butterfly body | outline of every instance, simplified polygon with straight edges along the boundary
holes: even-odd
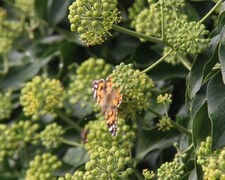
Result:
[[[122,95],[120,94],[119,89],[114,89],[113,87],[113,83],[111,77],[110,77],[105,80],[103,79],[93,81],[93,87],[94,97],[96,98],[97,102],[101,107],[101,111],[104,116],[105,119],[108,126],[109,132],[113,135],[111,136],[115,136],[117,132],[117,116],[118,108],[121,103],[122,99]]]

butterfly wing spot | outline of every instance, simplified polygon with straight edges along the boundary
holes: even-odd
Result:
[[[102,101],[104,97],[105,91],[105,80],[103,79],[99,79],[101,80],[96,81],[98,80],[93,81],[92,85],[92,89],[94,93],[94,98],[98,99],[97,100],[97,102],[99,105]]]
[[[105,116],[106,121],[109,131],[112,135],[113,136],[115,136],[117,132],[117,122],[116,124],[117,118],[117,109],[110,109],[106,111]]]

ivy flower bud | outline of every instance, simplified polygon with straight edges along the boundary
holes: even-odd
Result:
[[[53,155],[49,153],[47,153],[40,155],[36,155],[33,160],[29,163],[29,168],[26,172],[26,180],[31,180],[48,179],[54,179],[53,172],[57,169],[62,165],[62,162],[58,160],[57,156]]]
[[[109,31],[114,23],[118,23],[120,20],[119,14],[120,14],[119,10],[117,8],[117,0],[94,0],[90,1],[86,0],[76,0],[76,1],[72,3],[69,7],[69,13],[68,18],[71,24],[71,30],[79,33],[81,41],[85,42],[88,45],[95,45],[103,43],[107,38],[107,36],[112,34]]]
[[[47,148],[54,148],[58,147],[61,142],[60,141],[61,136],[64,134],[64,130],[63,130],[62,126],[59,125],[55,123],[53,123],[48,125],[47,125],[44,130],[40,133],[40,138],[42,142],[43,145]]]
[[[171,119],[168,117],[163,116],[156,125],[158,128],[158,130],[162,131],[166,131],[170,130],[173,126],[171,122]]]
[[[124,96],[123,97],[122,103],[120,107],[122,107],[120,111],[126,117],[130,118],[134,118],[136,114],[136,112],[140,112],[143,110],[147,109],[149,106],[149,99],[151,96],[150,90],[154,87],[154,82],[144,73],[142,73],[138,70],[134,70],[132,64],[125,65],[124,63],[119,64],[121,65],[116,66],[116,67],[111,76],[115,87],[120,89],[120,93]]]
[[[32,116],[33,120],[39,117],[40,115],[44,115],[48,113],[53,114],[54,114],[54,110],[63,106],[64,99],[65,97],[65,93],[63,88],[59,80],[53,79],[51,80],[47,78],[46,79],[42,77],[38,76],[37,76],[33,78],[31,82],[26,83],[25,87],[21,90],[21,93],[20,102],[23,107],[24,114],[27,116]]]
[[[208,31],[206,30],[204,25],[197,22],[187,22],[186,20],[180,19],[182,20],[178,19],[168,24],[167,28],[165,33],[167,41],[175,49],[173,50],[189,53],[195,55],[202,52],[204,50],[208,47],[209,39],[205,39],[204,36],[208,34]]]

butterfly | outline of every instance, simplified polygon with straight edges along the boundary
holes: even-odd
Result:
[[[119,88],[115,89],[113,87],[112,77],[108,77],[106,80],[102,79],[93,81],[92,86],[93,87],[92,89],[94,94],[94,98],[98,101],[97,102],[101,107],[101,111],[104,116],[105,119],[108,127],[108,129],[112,136],[116,136],[117,132],[117,118],[118,108],[120,105],[122,101],[122,95],[119,90]]]

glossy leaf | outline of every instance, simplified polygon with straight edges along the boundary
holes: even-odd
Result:
[[[201,87],[204,80],[204,79],[211,70],[214,65],[216,64],[217,60],[217,46],[219,42],[220,38],[219,35],[213,38],[212,38],[208,49],[207,49],[201,54],[197,56],[191,70],[188,83],[188,87],[187,88],[189,97],[192,99],[197,92],[198,92]]]
[[[223,83],[222,78],[220,73],[217,73],[217,75],[215,75],[209,83],[207,90],[207,94],[208,110],[209,116],[212,122],[212,132],[213,142],[212,147],[215,148],[221,147],[225,145],[225,120],[224,122],[225,113],[224,108],[225,110],[225,86]]]
[[[89,158],[88,157],[87,153],[85,149],[80,147],[76,147],[78,148],[69,148],[63,158],[63,161],[68,164],[73,166],[75,168],[83,164],[88,161]]]
[[[222,30],[220,38],[221,40],[219,44],[218,55],[221,66],[221,71],[224,85],[225,83],[225,25]]]
[[[136,155],[135,159],[138,161],[141,161],[146,155],[152,151],[165,149],[173,145],[178,139],[178,137],[176,133],[172,132],[164,132],[158,131],[156,128],[149,131],[141,130],[143,131],[139,132],[138,137],[136,148]],[[157,137],[156,135],[157,133]],[[147,137],[149,138],[146,138]]]
[[[207,109],[207,105],[206,100],[204,103],[194,115],[193,117],[192,132],[192,137],[193,143],[196,149],[200,143],[206,139],[206,137],[210,135],[211,131],[211,124],[210,120],[208,116]]]

